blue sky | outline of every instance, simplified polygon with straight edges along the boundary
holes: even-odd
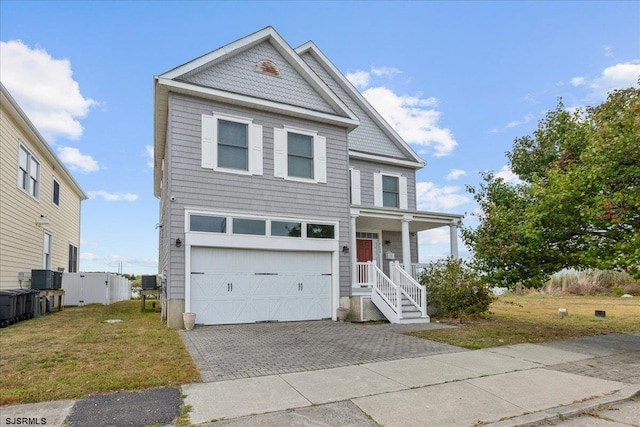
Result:
[[[491,170],[509,179],[518,179],[507,171],[505,154],[516,137],[531,134],[547,110],[555,108],[559,96],[567,108],[601,104],[608,90],[636,85],[640,71],[640,2],[255,2],[34,2],[0,1],[0,79],[53,147],[89,196],[82,208],[81,271],[117,271],[120,264],[124,273],[146,274],[157,272],[157,235],[158,201],[154,198],[150,150],[153,145],[153,77],[271,24],[293,48],[311,40],[337,65],[427,162],[427,167],[418,172],[418,207],[425,210],[467,214],[477,209],[464,185],[478,185],[480,171]],[[420,234],[422,262],[448,255],[448,229]],[[464,222],[473,227],[472,217]]]

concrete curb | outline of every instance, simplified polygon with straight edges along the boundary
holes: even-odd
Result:
[[[604,405],[610,405],[620,403],[631,399],[640,395],[640,385],[636,384],[631,384],[624,387],[620,390],[609,395],[598,397],[569,405],[552,408],[542,411],[527,414],[492,423],[484,424],[490,427],[507,427],[534,426],[551,422],[560,422],[570,418],[575,417]]]

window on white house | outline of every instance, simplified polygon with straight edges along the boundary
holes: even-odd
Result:
[[[383,207],[388,207],[399,208],[399,178],[392,176],[385,176],[383,175],[382,179],[383,203]]]
[[[31,196],[37,199],[39,198],[39,186],[40,178],[39,174],[40,170],[40,164],[28,149],[20,144],[19,151],[18,182],[18,187],[20,188]]]
[[[70,243],[69,246],[69,255],[68,272],[72,273],[73,272],[77,272],[78,270],[78,247]]]
[[[53,203],[57,206],[61,205],[60,204],[60,186],[59,182],[55,179],[54,178],[53,185]]]
[[[280,128],[274,128],[274,177],[308,182],[327,183],[326,138],[317,134],[317,132],[298,129]]]
[[[202,115],[201,144],[201,167],[219,171],[250,175],[263,175],[263,155],[262,126],[253,123],[252,119],[224,115],[215,114],[211,115]]]
[[[52,235],[47,232],[44,233],[43,264],[43,269],[47,269],[47,270],[51,269],[51,262],[52,240]]]

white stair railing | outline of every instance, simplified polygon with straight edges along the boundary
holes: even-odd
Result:
[[[427,311],[426,288],[418,283],[412,276],[403,269],[400,263],[396,261],[390,264],[391,276],[394,284],[398,286],[398,287],[411,303],[421,310],[421,317],[427,317]]]

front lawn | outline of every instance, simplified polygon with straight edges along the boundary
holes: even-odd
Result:
[[[154,310],[140,311],[140,301],[125,301],[108,306],[94,304],[83,307],[67,307],[64,311],[22,322],[0,331],[0,405],[7,405],[51,400],[80,398],[91,394],[156,387],[175,386],[200,380],[199,374],[177,332],[168,328],[160,320],[160,314]],[[104,323],[110,319],[119,319],[122,323]]]
[[[573,296],[514,296],[508,295],[498,298],[490,307],[492,314],[483,319],[465,320],[461,323],[455,321],[457,328],[451,329],[421,331],[408,333],[410,335],[472,349],[477,349],[522,343],[538,343],[585,336],[624,332],[640,332],[640,298]],[[606,318],[595,318],[595,310],[605,310]],[[557,311],[561,308],[568,310],[568,316],[560,317]],[[451,320],[440,319],[444,322],[451,322]],[[439,320],[432,318],[432,323]]]

